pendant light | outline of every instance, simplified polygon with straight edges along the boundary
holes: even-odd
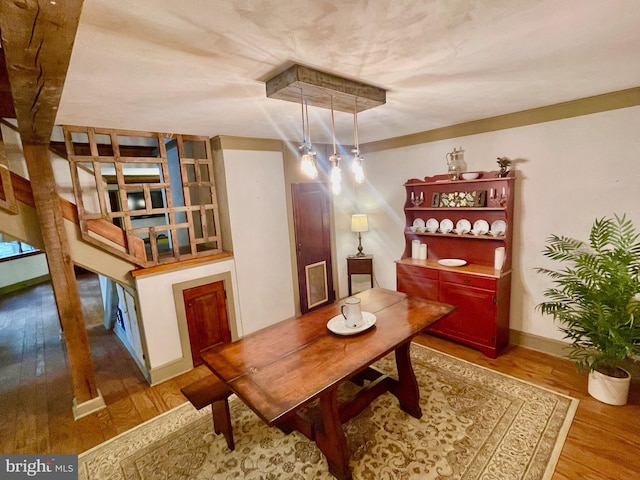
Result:
[[[354,174],[354,178],[356,183],[360,184],[364,182],[365,178],[363,168],[363,159],[360,154],[358,137],[357,106],[357,96],[355,100],[354,113],[354,148],[351,152],[355,154],[352,163],[352,170]]]
[[[333,145],[333,154],[329,158],[331,166],[330,177],[331,188],[334,195],[339,195],[341,192],[341,170],[339,164],[341,157],[337,153],[335,131],[333,100],[333,96],[331,96],[331,125]]]
[[[318,173],[315,161],[316,152],[312,150],[312,146],[310,138],[310,132],[308,116],[308,107],[301,88],[302,127],[303,133],[303,142],[299,148],[302,152],[300,163],[301,172],[310,179],[317,179]]]

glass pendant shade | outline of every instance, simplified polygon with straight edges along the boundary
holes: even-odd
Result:
[[[318,174],[317,168],[314,159],[314,155],[307,153],[302,155],[300,164],[301,168],[301,172],[306,176],[311,179],[317,178]]]
[[[355,182],[359,184],[363,183],[365,179],[363,167],[362,162],[362,158],[357,153],[354,157],[352,164],[352,170],[354,174],[354,178]]]

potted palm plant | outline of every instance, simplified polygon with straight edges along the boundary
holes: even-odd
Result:
[[[640,239],[631,220],[615,214],[614,218],[597,219],[591,229],[588,243],[570,237],[553,235],[548,238],[543,254],[552,260],[560,262],[565,266],[557,270],[539,267],[536,271],[551,278],[554,285],[543,292],[547,300],[537,306],[540,311],[553,317],[560,329],[571,342],[569,357],[575,362],[579,370],[587,370],[589,374],[589,394],[601,401],[615,405],[626,404],[630,382],[630,373],[621,366],[623,362],[640,354]]]

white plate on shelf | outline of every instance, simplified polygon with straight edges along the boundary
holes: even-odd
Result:
[[[434,218],[429,218],[426,223],[426,230],[431,233],[436,233],[439,227],[439,222]]]
[[[363,311],[362,313],[364,321],[362,325],[356,328],[348,327],[346,324],[345,317],[341,314],[337,315],[328,321],[327,328],[332,332],[338,335],[353,335],[369,329],[376,323],[376,316],[372,313]]]
[[[451,267],[457,267],[462,266],[467,264],[466,260],[460,259],[441,259],[437,262],[441,265]]]
[[[473,228],[471,232],[475,235],[483,235],[488,233],[489,231],[489,225],[487,221],[485,220],[478,220],[473,224]]]
[[[456,223],[456,227],[455,232],[459,234],[465,234],[470,232],[471,230],[471,224],[469,220],[465,219],[461,219]]]
[[[506,227],[506,222],[502,220],[497,220],[493,222],[492,221],[491,228],[489,232],[489,233],[494,236],[502,235],[505,233]]]
[[[439,225],[440,232],[444,233],[448,233],[452,231],[454,227],[452,220],[445,218],[440,223],[440,227]]]
[[[413,226],[416,227],[425,227],[425,221],[421,218],[416,218],[413,223]]]

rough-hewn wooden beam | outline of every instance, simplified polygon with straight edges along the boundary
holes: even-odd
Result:
[[[68,358],[71,367],[74,395],[78,403],[84,403],[99,395],[96,386],[93,367],[80,299],[63,218],[49,154],[48,145],[31,145],[23,143],[24,152],[46,252],[48,265],[57,306],[66,344],[68,348]]]
[[[83,2],[79,0],[52,1],[48,0],[2,0],[0,14],[0,26],[8,73],[23,150],[30,178],[33,196],[39,220],[55,297],[71,369],[74,397],[74,415],[84,415],[87,410],[100,408],[104,404],[97,388],[81,304],[62,213],[49,153],[49,143],[68,67]]]
[[[2,0],[0,14],[0,26],[2,37],[2,46],[5,52],[7,68],[20,133],[23,143],[34,144],[48,144],[55,121],[57,111],[68,67],[82,6],[84,0],[68,0],[53,2],[49,0]]]

